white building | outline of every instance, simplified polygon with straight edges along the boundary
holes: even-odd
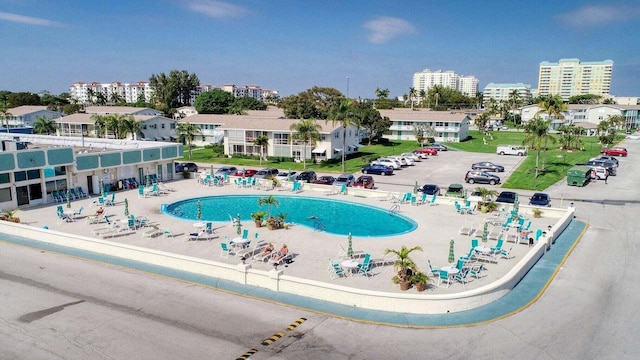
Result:
[[[563,119],[552,119],[552,128],[556,128],[563,124],[589,124],[589,126],[597,126],[601,121],[606,120],[612,116],[623,116],[626,121],[624,128],[629,130],[639,128],[640,120],[640,105],[619,105],[597,104],[569,104],[566,111],[562,113]],[[544,112],[540,112],[541,108],[535,104],[521,107],[519,110],[521,115],[522,122],[525,124],[537,116],[543,119],[548,119],[548,115]]]
[[[9,128],[14,128],[33,127],[36,119],[42,117],[48,119],[54,119],[62,117],[62,113],[54,111],[48,110],[46,106],[36,106],[26,105],[13,108],[7,110],[8,114],[6,118],[0,119],[1,122],[0,127],[6,127],[8,122]]]
[[[466,96],[475,97],[478,90],[478,80],[473,76],[458,75],[453,71],[441,71],[443,70],[432,71],[429,69],[425,69],[421,72],[414,73],[413,80],[413,87],[418,94],[423,90],[427,92],[433,87],[437,85],[439,86],[451,88],[459,91],[466,95]]]
[[[520,100],[526,102],[532,98],[531,87],[530,85],[522,83],[490,83],[485,86],[483,93],[483,97],[485,101],[492,99],[499,101],[507,101],[511,100],[511,93],[517,90]]]
[[[380,110],[381,116],[387,117],[391,120],[392,124],[388,131],[382,137],[394,140],[416,140],[415,132],[416,126],[422,125],[431,127],[436,133],[434,140],[444,142],[458,142],[464,140],[468,137],[468,132],[471,121],[471,116],[465,112],[434,111],[421,109],[415,110],[400,108],[402,109]]]
[[[79,103],[84,104],[95,103],[97,94],[102,94],[106,101],[110,102],[114,94],[116,94],[127,103],[135,103],[142,96],[145,102],[151,102],[153,92],[148,82],[142,81],[131,83],[123,83],[115,81],[111,83],[102,83],[92,82],[88,83],[82,82],[76,82],[71,85],[69,89],[70,97]]]
[[[538,90],[538,96],[542,96],[559,94],[564,100],[568,100],[571,96],[592,94],[604,96],[608,96],[610,92],[611,81],[613,64],[613,60],[608,60],[592,62],[580,62],[580,59],[571,58],[569,59],[561,59],[557,62],[549,62],[545,61],[540,63],[539,71]]]

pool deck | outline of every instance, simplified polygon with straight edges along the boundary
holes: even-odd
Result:
[[[237,257],[221,258],[219,242],[226,236],[230,238],[236,237],[236,228],[229,222],[214,223],[215,235],[209,240],[189,241],[189,233],[194,231],[193,221],[183,221],[167,216],[160,212],[161,205],[187,198],[220,194],[237,194],[290,195],[290,192],[266,191],[251,189],[238,189],[231,185],[220,187],[199,186],[195,179],[180,179],[166,184],[175,190],[165,195],[139,198],[137,190],[120,191],[116,193],[116,205],[105,208],[112,219],[118,221],[124,218],[124,198],[128,200],[129,213],[138,216],[146,216],[160,229],[170,228],[175,236],[166,238],[162,236],[150,238],[142,235],[148,228],[123,233],[105,240],[131,245],[232,264],[241,262]],[[449,241],[454,238],[456,258],[466,254],[470,247],[472,237],[458,234],[464,224],[475,225],[481,233],[484,219],[493,215],[477,213],[473,215],[458,215],[452,205],[418,206],[402,204],[399,211],[419,223],[415,231],[400,236],[367,238],[353,237],[353,250],[368,252],[375,258],[382,256],[387,248],[397,249],[404,245],[409,247],[421,246],[424,251],[414,251],[411,256],[422,271],[428,271],[427,257],[434,267],[446,265],[449,252]],[[285,242],[294,256],[293,263],[278,268],[288,275],[362,289],[389,292],[400,292],[399,287],[390,280],[394,273],[392,266],[381,266],[373,268],[371,277],[351,276],[331,280],[327,271],[328,258],[337,259],[341,246],[347,248],[346,236],[331,235],[305,227],[293,225],[290,229],[270,230],[263,227],[258,229],[250,219],[243,220],[244,228],[249,229],[251,236],[258,231],[260,240],[274,243],[277,248]],[[449,294],[473,289],[503,277],[530,248],[523,244],[505,243],[505,249],[513,247],[511,260],[498,260],[496,264],[485,264],[488,269],[480,280],[471,278],[466,286],[456,282],[450,287],[436,287],[437,279],[426,290],[426,294]],[[21,223],[36,227],[47,226],[49,229],[91,237],[91,230],[106,225],[102,224],[89,225],[81,218],[74,222],[57,224],[55,212],[56,204],[20,210]],[[362,203],[388,210],[392,203],[364,197],[335,195],[333,198]],[[96,208],[88,198],[72,201],[72,209],[76,210],[83,206],[83,214],[93,214]],[[545,229],[559,219],[544,216],[534,220],[531,229]],[[273,267],[267,263],[247,261],[256,269],[269,270]],[[303,191],[295,196],[312,196],[332,198],[314,191]],[[488,245],[493,246],[496,240],[489,240]]]

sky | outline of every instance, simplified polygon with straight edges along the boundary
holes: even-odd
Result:
[[[405,95],[412,85],[413,74],[425,69],[454,71],[461,75],[472,75],[479,79],[479,91],[489,83],[525,83],[536,89],[540,62],[571,58],[587,61],[614,60],[611,93],[615,96],[640,96],[640,53],[637,49],[639,42],[640,2],[633,0],[584,1],[422,0],[389,1],[381,0],[236,0],[121,0],[99,1],[73,0],[0,0],[0,90],[60,93],[67,92],[71,84],[78,81],[107,83],[147,81],[152,74],[167,73],[175,69],[195,73],[203,84],[221,86],[226,84],[251,85],[279,91],[282,97],[302,92],[314,86],[333,87],[350,97],[374,98],[376,88],[388,89],[392,97]]]

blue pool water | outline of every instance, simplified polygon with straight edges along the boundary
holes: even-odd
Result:
[[[374,237],[400,235],[414,230],[417,226],[416,222],[400,214],[392,213],[385,209],[339,200],[297,196],[273,195],[279,201],[279,207],[271,209],[271,214],[275,216],[280,213],[287,214],[286,222],[304,226],[314,229],[321,225],[324,232],[339,235],[351,234],[358,237]],[[250,214],[257,211],[268,211],[266,206],[259,207],[258,200],[266,196],[254,195],[225,195],[186,199],[163,206],[163,212],[170,216],[186,220],[197,221],[197,200],[201,201],[202,221],[229,222],[229,215],[235,217],[239,214],[243,222],[248,223],[252,222]]]

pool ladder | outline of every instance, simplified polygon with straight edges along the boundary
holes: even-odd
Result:
[[[326,227],[323,223],[318,220],[317,219],[314,223],[314,230],[317,231],[326,231]]]
[[[389,213],[396,213],[400,211],[400,206],[399,204],[396,204],[392,205],[389,209]]]

